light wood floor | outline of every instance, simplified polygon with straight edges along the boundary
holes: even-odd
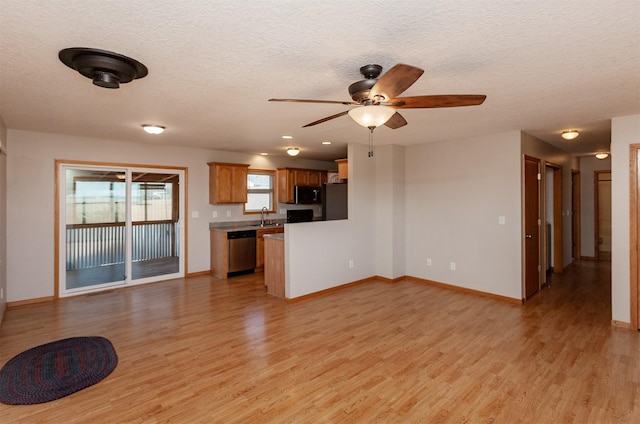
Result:
[[[638,332],[611,327],[609,263],[586,262],[571,268],[523,306],[406,281],[390,284],[375,281],[290,305],[266,295],[260,274],[217,280],[205,276],[8,309],[0,333],[0,363],[33,346],[66,337],[98,335],[110,338],[119,354],[119,365],[109,377],[96,385],[62,399],[42,405],[22,406],[0,405],[0,422],[109,423],[430,423],[442,422],[549,423],[596,423],[637,422],[640,415],[640,337]]]

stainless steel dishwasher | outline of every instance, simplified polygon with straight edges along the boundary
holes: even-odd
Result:
[[[242,231],[231,231],[227,233],[228,245],[228,274],[237,274],[254,271],[256,263],[256,230],[244,230]]]

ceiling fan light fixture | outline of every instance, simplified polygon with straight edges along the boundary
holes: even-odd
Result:
[[[154,125],[141,125],[144,130],[144,131],[150,134],[154,134],[154,135],[163,133],[166,127]]]
[[[297,156],[300,152],[299,148],[295,147],[289,147],[286,151],[289,156]]]
[[[375,105],[368,105],[366,106],[358,107],[351,109],[348,113],[353,120],[360,125],[366,128],[376,128],[386,123],[396,112],[394,108],[389,106]]]
[[[609,155],[609,153],[605,152],[599,152],[595,154],[595,157],[600,160],[606,159]]]
[[[578,137],[579,136],[579,132],[576,130],[565,130],[567,131],[563,131],[561,135],[563,139],[570,140],[572,140]]]

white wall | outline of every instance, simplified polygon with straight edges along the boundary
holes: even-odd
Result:
[[[388,144],[387,146],[376,147],[374,159],[375,165],[375,194],[376,202],[371,214],[375,214],[376,222],[373,231],[376,237],[376,269],[375,274],[382,277],[392,279],[401,277],[405,275],[405,235],[406,231],[405,222],[405,147]]]
[[[368,146],[350,143],[348,150],[348,164],[349,186],[348,190],[349,218],[345,220],[293,224],[285,226],[285,295],[290,299],[374,276],[376,269],[375,263],[376,255],[375,215],[376,201],[375,192],[376,176],[376,161],[367,156]],[[353,260],[353,268],[349,267],[349,260]]]
[[[522,299],[521,214],[521,132],[514,131],[489,136],[406,147],[406,172],[406,274],[417,277],[516,299]],[[499,225],[499,216],[505,216],[505,225]],[[456,271],[450,270],[450,262],[456,262]],[[431,258],[433,265],[427,266],[427,258]]]
[[[7,158],[7,241],[9,248],[7,254],[7,301],[15,301],[54,296],[54,215],[55,159],[131,164],[184,167],[188,168],[187,216],[188,220],[188,243],[187,272],[192,273],[210,270],[209,251],[209,223],[214,221],[211,213],[218,210],[218,218],[214,222],[245,220],[255,218],[242,214],[242,205],[209,205],[208,200],[208,161],[215,161],[251,164],[251,168],[270,169],[285,166],[315,169],[335,169],[335,163],[282,158],[273,158],[212,150],[162,146],[161,141],[150,143],[135,143],[12,130],[8,130],[8,138],[11,144],[11,151]],[[199,213],[199,218],[191,218],[194,211]],[[227,218],[226,211],[230,211],[232,216]]]
[[[597,170],[611,170],[611,161],[610,157],[601,161],[593,156],[580,157],[580,226],[581,230],[580,255],[584,257],[595,258],[595,193],[594,172]]]
[[[640,144],[640,115],[612,118],[611,149],[612,196],[612,320],[629,323],[630,319],[630,236],[629,231],[630,227],[629,180],[629,146],[633,144]]]
[[[572,200],[571,186],[572,184],[572,178],[571,169],[578,169],[578,159],[572,155],[562,150],[556,148],[526,133],[521,133],[522,147],[522,154],[541,159],[544,168],[544,161],[562,167],[562,215],[563,237],[563,268],[569,265],[572,260]],[[546,181],[546,174],[542,168],[543,186],[554,183],[552,181]]]
[[[7,301],[7,274],[6,270],[7,256],[6,250],[7,248],[7,222],[6,218],[7,190],[6,184],[7,176],[6,154],[7,146],[7,130],[1,115],[0,117],[0,325],[2,322]]]

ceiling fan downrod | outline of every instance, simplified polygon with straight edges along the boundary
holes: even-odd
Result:
[[[369,148],[368,157],[372,157],[374,156],[373,147],[373,132],[376,127],[372,126],[371,126],[367,128],[370,130],[369,137]]]

